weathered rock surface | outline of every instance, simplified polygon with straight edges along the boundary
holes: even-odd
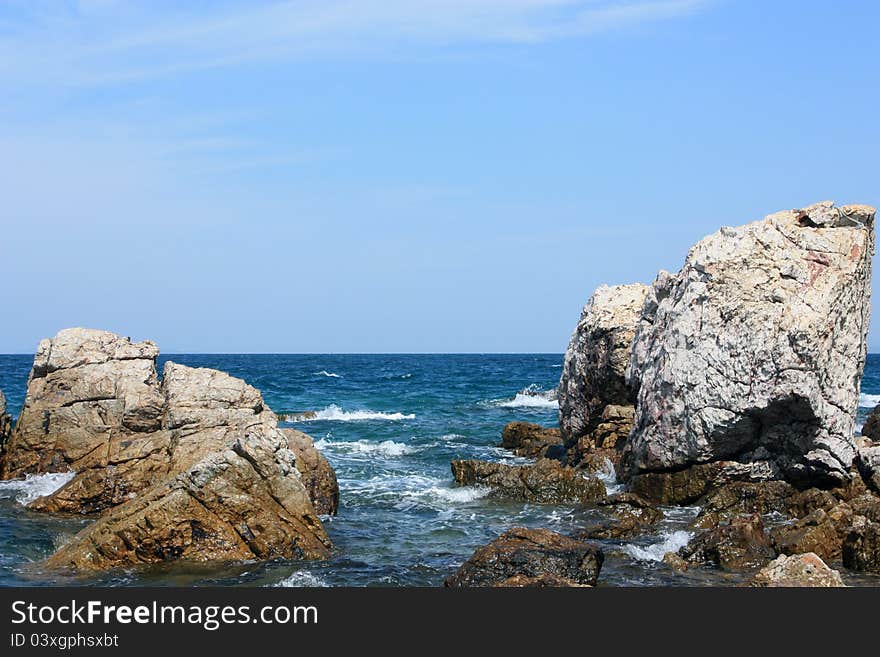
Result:
[[[619,470],[624,445],[632,428],[634,413],[634,406],[608,404],[594,420],[585,434],[581,435],[569,449],[568,458],[569,463],[578,467],[590,469],[595,469],[595,463],[608,459],[615,470]]]
[[[805,553],[791,556],[781,555],[759,571],[750,581],[749,585],[753,587],[845,587],[839,572],[828,567],[820,557],[813,553]]]
[[[585,476],[573,468],[562,464],[555,460],[543,458],[531,465],[512,465],[474,460],[456,460],[451,462],[452,474],[457,484],[490,487],[493,495],[505,499],[526,501],[538,503],[558,503],[590,501],[604,497],[606,493],[605,486],[598,478]]]
[[[717,461],[712,463],[698,464],[682,470],[674,471],[644,473],[630,478],[628,484],[632,491],[653,502],[660,504],[689,504],[697,501],[715,489],[735,481],[758,482],[771,480],[776,472],[764,464],[744,464],[733,461]]]
[[[506,588],[545,588],[576,587],[589,588],[590,584],[581,584],[569,579],[552,574],[543,574],[541,575],[532,577],[523,575],[516,575],[492,586]]]
[[[847,503],[841,503],[829,510],[817,509],[793,524],[782,525],[771,530],[770,535],[775,549],[780,553],[790,555],[813,552],[823,559],[830,561],[840,557],[843,542],[854,520],[853,509]]]
[[[558,396],[560,429],[567,444],[572,444],[592,429],[596,419],[607,405],[629,405],[630,392],[626,385],[625,374],[630,356],[630,348],[648,288],[640,284],[611,286],[602,286],[595,291],[584,308],[565,355]]]
[[[853,570],[880,573],[880,522],[873,522],[864,518],[859,518],[847,535],[842,546],[842,560],[845,567]]]
[[[493,541],[477,550],[459,569],[444,582],[445,587],[469,587],[507,585],[522,585],[515,582],[542,580],[546,582],[561,582],[595,586],[604,558],[602,551],[595,546],[543,529],[530,529],[518,527],[509,530]]]
[[[538,458],[544,457],[550,447],[562,445],[562,439],[559,429],[542,427],[541,425],[526,422],[516,421],[507,424],[502,431],[502,441],[500,446],[512,451],[519,456]]]
[[[874,442],[880,442],[880,403],[869,413],[861,430],[861,435]]]
[[[0,462],[2,462],[2,455],[5,450],[7,442],[12,430],[12,421],[11,416],[7,414],[7,404],[6,399],[2,390],[0,390]]]
[[[697,464],[725,460],[765,463],[785,479],[800,484],[831,485],[845,481],[855,457],[853,433],[860,378],[865,360],[872,257],[874,250],[874,208],[856,205],[838,208],[827,202],[800,210],[784,211],[739,228],[724,228],[693,246],[679,274],[660,273],[647,297],[633,344],[628,377],[637,393],[635,425],[627,446],[626,464],[632,473],[679,470]]]
[[[710,529],[724,522],[728,522],[734,517],[745,514],[766,514],[771,512],[786,513],[789,509],[789,499],[796,494],[796,489],[784,481],[748,482],[737,481],[722,486],[712,491],[701,500],[701,509],[694,523],[695,527]]]
[[[697,536],[679,551],[679,555],[690,563],[711,563],[725,570],[744,570],[762,565],[777,556],[764,530],[764,526],[760,515],[754,514],[750,516],[742,516],[735,518],[728,524],[720,525]]]
[[[183,473],[146,491],[143,495],[115,508],[78,534],[45,562],[46,567],[82,570],[95,570],[173,560],[203,561],[283,558],[318,559],[329,557],[331,545],[302,484],[292,454],[283,440],[275,441],[262,435],[247,435],[234,441],[230,448],[210,454]]]
[[[880,443],[872,443],[859,446],[857,453],[857,463],[858,469],[865,483],[875,492],[880,494]]]
[[[617,540],[634,536],[660,521],[664,517],[662,511],[637,495],[630,493],[618,493],[596,501],[595,508],[604,515],[600,520],[587,526],[575,533],[574,537],[582,540],[597,539],[610,539]]]
[[[317,513],[321,515],[336,515],[339,502],[339,488],[335,471],[325,457],[317,450],[311,437],[304,433],[294,429],[286,428],[280,429],[287,439],[288,447],[295,456],[296,466],[301,475],[303,483]]]

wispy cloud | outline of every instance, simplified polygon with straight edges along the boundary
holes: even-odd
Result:
[[[66,84],[103,84],[176,75],[183,72],[308,55],[342,55],[389,45],[422,45],[445,46],[466,43],[535,43],[577,37],[689,14],[705,5],[708,0],[309,0],[282,2],[216,2],[195,6],[170,2],[129,3],[110,0],[82,0],[65,4],[12,1],[0,9],[0,72],[8,77],[20,72],[24,78],[39,70],[43,78]]]

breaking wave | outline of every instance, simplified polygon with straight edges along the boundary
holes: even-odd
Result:
[[[270,586],[275,587],[329,587],[328,583],[314,574],[308,571],[298,571]]]
[[[293,421],[317,421],[321,420],[328,421],[350,422],[355,421],[395,421],[415,419],[415,415],[396,412],[392,413],[368,410],[360,410],[346,411],[333,403],[325,409],[311,413],[304,413],[298,416],[285,416],[285,420],[289,418]]]
[[[335,373],[329,372],[328,373],[325,369],[315,373],[316,376],[323,376],[333,378],[341,378],[341,375]]]
[[[541,390],[533,384],[516,393],[514,399],[494,400],[488,403],[492,406],[503,408],[539,408],[558,409],[557,389],[545,390]]]
[[[341,452],[368,454],[379,454],[387,456],[402,456],[415,453],[418,449],[411,446],[389,440],[378,442],[374,442],[361,439],[356,441],[331,441],[323,438],[315,442],[315,447],[320,450],[327,450]]]
[[[872,409],[876,407],[880,402],[880,394],[869,394],[863,393],[859,395],[859,407],[867,409]]]
[[[11,480],[0,482],[0,497],[13,497],[20,504],[27,505],[39,498],[53,493],[67,483],[75,476],[75,472],[66,472],[62,473],[52,473],[36,475],[28,475],[22,480]]]
[[[693,536],[691,532],[680,530],[671,532],[667,532],[662,535],[661,540],[653,544],[643,547],[630,544],[623,547],[624,551],[636,559],[642,561],[661,561],[667,552],[676,552],[687,544]]]

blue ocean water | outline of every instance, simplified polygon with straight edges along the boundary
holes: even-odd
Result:
[[[173,355],[160,358],[159,369],[167,359],[193,366],[217,368],[242,378],[261,390],[268,405],[277,413],[293,417],[306,411],[316,412],[315,419],[290,424],[310,434],[336,469],[342,494],[339,515],[324,522],[336,549],[333,558],[325,562],[282,561],[194,566],[175,565],[124,570],[72,581],[82,584],[143,585],[220,585],[437,586],[480,546],[514,525],[541,526],[567,533],[588,522],[596,512],[568,506],[544,506],[493,501],[481,489],[454,487],[448,462],[461,457],[512,462],[521,461],[498,446],[503,425],[516,419],[556,426],[558,410],[551,394],[558,382],[562,359],[560,353],[521,355]],[[53,482],[44,478],[27,482],[0,482],[0,585],[42,585],[72,582],[41,570],[37,562],[90,521],[82,518],[59,518],[29,511],[20,502],[36,496]],[[684,544],[691,535],[685,530],[696,509],[667,509],[667,518],[653,533],[630,543],[607,542],[601,582],[608,585],[695,585],[736,582],[737,576],[697,569],[678,575],[659,562],[663,554]],[[14,416],[20,411],[32,356],[0,356],[0,384]],[[880,400],[880,354],[869,357],[863,387],[861,417]]]

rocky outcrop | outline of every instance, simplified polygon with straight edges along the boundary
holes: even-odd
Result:
[[[875,492],[880,494],[880,442],[874,443],[865,443],[857,447],[857,467],[865,483]]]
[[[580,585],[595,586],[604,560],[603,552],[595,546],[543,529],[530,529],[519,527],[509,530],[493,541],[477,550],[456,572],[445,580],[444,587],[462,587],[507,586],[553,582],[553,586],[566,585],[570,582]]]
[[[452,461],[451,466],[453,477],[459,485],[481,486],[490,488],[493,496],[505,499],[541,503],[556,503],[581,502],[599,499],[605,496],[606,491],[603,483],[597,477],[589,477],[568,466],[564,466],[556,460],[544,458],[531,465],[510,465],[492,462],[473,460],[460,460]]]
[[[294,463],[294,457],[284,442],[259,435],[247,435],[234,440],[228,449],[210,454],[183,473],[148,490],[140,496],[115,508],[78,534],[44,563],[48,568],[94,570],[176,560],[199,561],[287,558],[298,559],[321,559],[329,556],[331,545],[305,491]]]
[[[565,355],[558,396],[560,429],[567,444],[572,445],[581,437],[592,431],[606,405],[630,405],[630,392],[626,385],[625,374],[630,356],[630,349],[648,288],[640,284],[612,286],[602,286],[595,291],[583,309],[580,320],[573,334]]]
[[[880,522],[873,521],[860,517],[854,524],[844,540],[842,548],[842,559],[844,567],[858,571],[865,571],[880,574]]]
[[[315,447],[313,439],[306,434],[295,429],[283,428],[282,432],[287,439],[288,447],[294,455],[297,469],[301,475],[303,484],[318,514],[323,515],[336,515],[339,503],[339,488],[335,471],[327,460]]]
[[[855,457],[853,430],[858,400],[858,384],[865,360],[872,256],[874,249],[874,208],[856,205],[840,207],[822,203],[801,210],[785,211],[739,228],[724,228],[693,246],[679,274],[661,273],[648,294],[633,343],[628,378],[636,393],[634,428],[627,445],[626,463],[631,473],[678,471],[699,464],[724,460],[763,464],[797,485],[834,485],[846,480]]]
[[[745,514],[766,514],[771,512],[784,513],[789,511],[789,500],[798,493],[791,485],[783,481],[749,482],[736,481],[722,486],[713,490],[700,501],[701,509],[693,525],[705,529],[713,528],[724,522],[728,522],[734,517]]]
[[[773,529],[770,533],[774,547],[779,553],[791,555],[813,552],[823,559],[830,561],[840,557],[844,539],[853,523],[854,515],[852,508],[847,503],[841,503],[829,510],[817,509],[794,523],[782,525]]]
[[[2,463],[2,456],[5,451],[7,442],[12,430],[12,420],[11,416],[7,414],[7,404],[6,399],[2,390],[0,390],[0,463]]]
[[[549,448],[563,445],[559,429],[543,427],[537,424],[519,421],[507,423],[503,430],[501,447],[512,451],[519,456],[538,458],[544,457]]]
[[[720,525],[697,536],[684,547],[679,550],[679,555],[690,563],[706,563],[713,564],[725,570],[735,571],[744,570],[765,564],[776,555],[765,532],[763,523],[760,515],[754,514],[750,516],[742,516],[735,518],[728,524]]]
[[[875,442],[880,442],[880,405],[876,405],[868,415],[861,430],[861,435]]]
[[[759,571],[749,582],[749,586],[756,587],[845,587],[839,572],[828,567],[823,560],[813,553],[807,553],[789,556],[781,555]]]
[[[595,506],[601,515],[600,519],[586,526],[574,534],[574,537],[582,540],[605,539],[618,540],[632,537],[660,521],[664,516],[662,511],[642,498],[632,493],[619,493],[596,501]]]

